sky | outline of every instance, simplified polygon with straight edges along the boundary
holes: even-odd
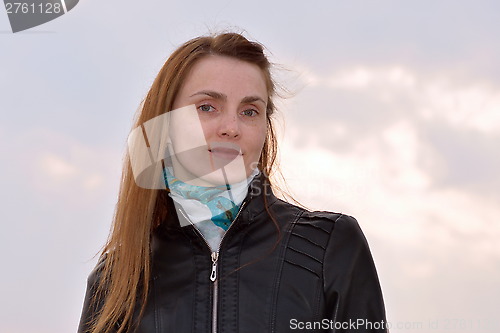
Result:
[[[1,208],[0,259],[3,267],[0,276],[0,333],[59,333],[76,331],[88,276],[107,237],[117,196],[123,156],[134,113],[163,63],[175,48],[192,37],[223,30],[244,31],[247,37],[263,43],[275,67],[275,78],[284,89],[276,120],[280,131],[280,165],[292,196],[310,209],[342,212],[357,218],[368,240],[378,270],[392,332],[499,332],[500,281],[500,155],[497,148],[500,138],[500,3],[493,1],[272,1],[141,1],[86,1],[82,1],[64,16],[29,30],[12,34],[6,12],[0,9],[0,150]]]

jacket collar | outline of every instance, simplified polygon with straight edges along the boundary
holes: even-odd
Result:
[[[265,211],[265,206],[269,207],[277,201],[277,199],[274,195],[268,178],[262,173],[263,172],[254,177],[248,188],[248,192],[245,199],[243,201],[240,216],[237,222],[240,223],[247,224],[254,220],[259,215]],[[167,201],[168,212],[166,220],[159,226],[159,229],[177,229],[182,228],[178,218],[184,218],[183,216],[179,216],[172,199],[167,195]]]
[[[276,202],[277,199],[273,193],[269,179],[261,172],[260,174],[255,177],[249,186],[248,194],[244,202],[246,202],[246,206],[242,211],[242,213],[246,213],[249,217],[244,221],[250,221],[265,211],[266,206],[269,207]]]

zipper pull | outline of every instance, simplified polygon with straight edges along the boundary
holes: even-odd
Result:
[[[212,262],[212,269],[210,277],[210,279],[213,283],[216,279],[217,267],[218,255],[220,254],[216,251],[217,252],[212,252],[211,256]]]

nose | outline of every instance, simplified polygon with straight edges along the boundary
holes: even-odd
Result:
[[[240,130],[238,117],[236,113],[228,112],[221,117],[220,116],[220,121],[218,131],[218,135],[222,137],[231,138],[238,138],[240,134]]]

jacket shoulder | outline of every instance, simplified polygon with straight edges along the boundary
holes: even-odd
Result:
[[[357,220],[352,216],[343,213],[328,211],[311,211],[281,199],[277,199],[273,205],[273,210],[278,213],[279,217],[282,217],[289,221],[292,221],[292,230],[303,229],[300,226],[320,229],[329,235],[333,233],[334,229],[339,229],[335,232],[340,238],[345,234],[354,236],[359,239],[364,240],[364,237]]]
[[[88,286],[96,286],[100,279],[106,263],[108,255],[106,252],[105,254],[101,255],[96,265],[92,271],[90,273],[87,279],[87,282]]]
[[[304,208],[288,203],[286,204],[293,206],[299,213],[299,217],[296,224],[309,224],[314,227],[315,226],[321,228],[328,233],[332,233],[338,224],[342,224],[342,229],[348,229],[354,231],[359,230],[359,225],[356,219],[349,215],[343,213],[328,211],[310,211]]]
[[[93,270],[92,270],[87,279],[87,287],[81,316],[79,326],[77,332],[80,333],[87,332],[90,328],[91,322],[95,319],[99,312],[103,304],[103,299],[98,299],[100,300],[95,299],[99,282],[106,262],[107,254],[103,254],[99,259],[97,264]]]

